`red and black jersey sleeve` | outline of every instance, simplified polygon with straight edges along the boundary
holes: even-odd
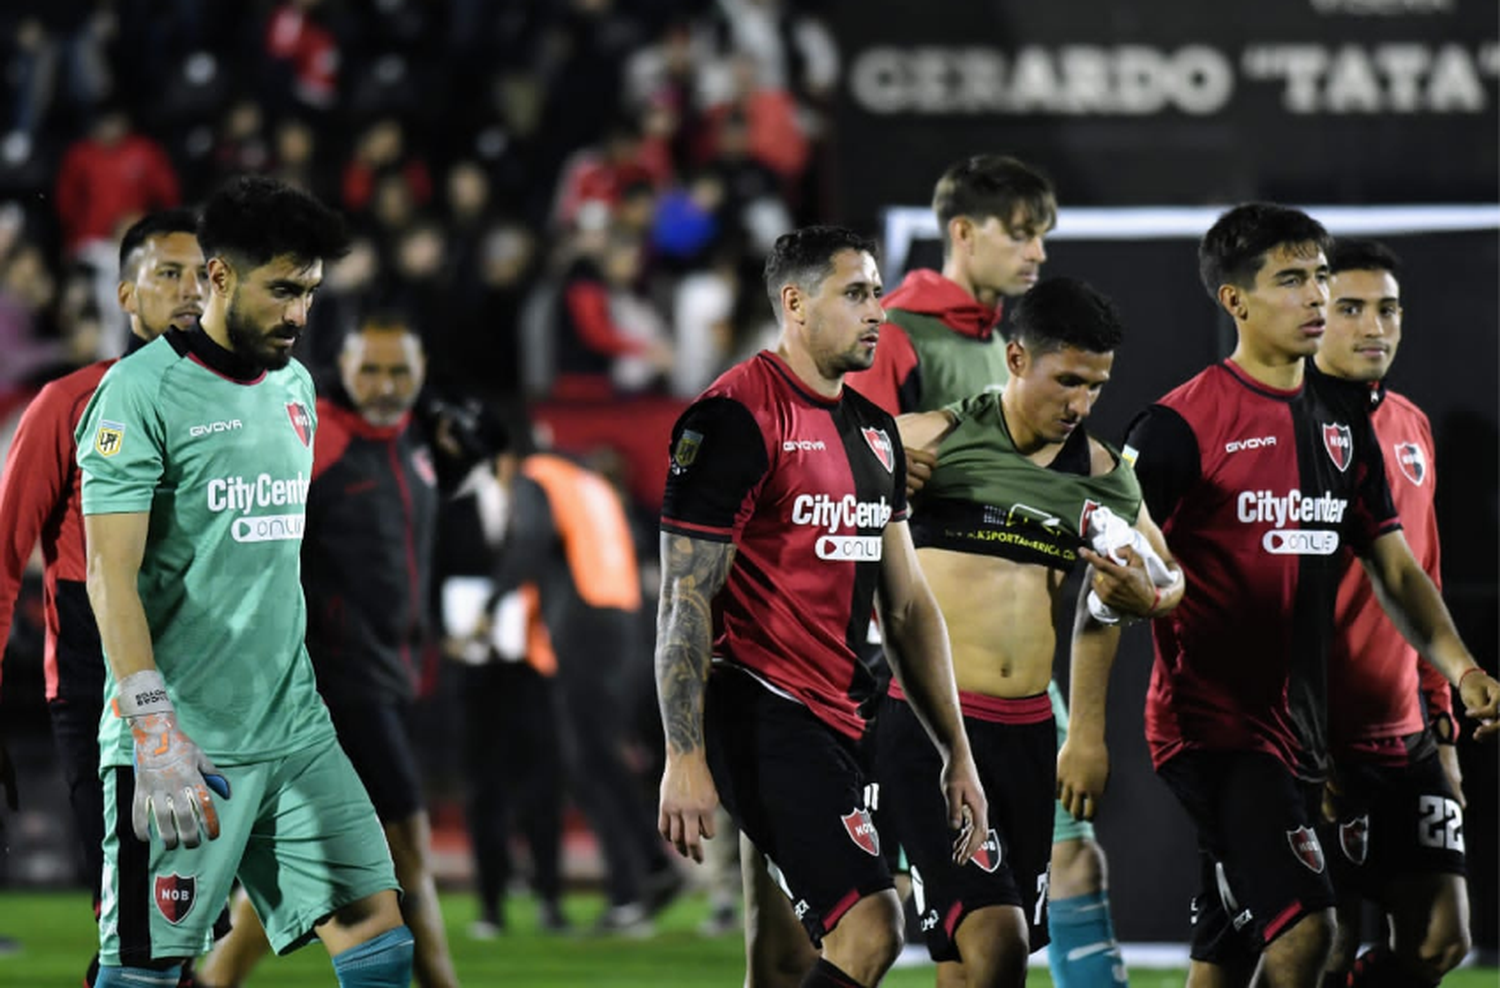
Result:
[[[672,431],[669,474],[665,490],[661,527],[663,531],[716,541],[735,541],[754,508],[755,494],[768,475],[769,461],[765,438],[753,414],[741,402],[725,397],[709,397],[695,403],[680,418]]]
[[[1196,436],[1188,422],[1176,411],[1164,405],[1151,405],[1135,418],[1128,429],[1124,458],[1133,466],[1141,488],[1144,501],[1153,519],[1161,526],[1169,519],[1184,495],[1201,477],[1201,454]]]
[[[1402,527],[1389,485],[1382,451],[1368,415],[1351,416],[1352,427],[1362,433],[1355,445],[1359,458],[1357,466],[1361,473],[1353,506],[1355,523],[1351,528],[1351,547],[1361,556],[1368,554],[1372,543],[1379,537]]]

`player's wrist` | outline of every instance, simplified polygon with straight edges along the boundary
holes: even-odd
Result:
[[[1456,681],[1455,685],[1461,691],[1468,677],[1477,673],[1483,673],[1483,669],[1479,665],[1475,664],[1462,673]]]
[[[156,714],[175,714],[175,710],[166,689],[164,680],[158,669],[141,670],[118,681],[113,707],[117,715],[126,719]]]

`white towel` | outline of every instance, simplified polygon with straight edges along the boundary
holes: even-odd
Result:
[[[1106,507],[1099,506],[1090,515],[1087,535],[1095,552],[1108,557],[1120,565],[1127,564],[1122,551],[1128,547],[1144,562],[1148,575],[1157,588],[1168,588],[1175,582],[1176,574],[1170,570],[1150,545],[1144,535]],[[1096,592],[1091,589],[1087,598],[1087,604],[1091,615],[1101,624],[1117,624],[1122,616],[1099,599]]]

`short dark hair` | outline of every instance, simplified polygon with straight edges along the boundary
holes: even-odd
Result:
[[[932,206],[941,229],[945,253],[948,249],[948,224],[954,217],[965,216],[981,222],[993,217],[1008,226],[1019,209],[1038,231],[1051,227],[1055,222],[1057,209],[1055,191],[1051,182],[1042,172],[1012,157],[996,154],[980,154],[967,157],[951,165],[935,184]]]
[[[1110,299],[1082,280],[1068,277],[1054,277],[1040,281],[1017,301],[1012,310],[1013,327],[1009,335],[1034,352],[1043,353],[1069,347],[1093,353],[1111,353],[1118,347],[1123,338],[1123,322],[1117,309]]]
[[[1330,272],[1334,274],[1351,270],[1386,271],[1396,276],[1400,273],[1401,261],[1397,254],[1385,244],[1373,239],[1337,239],[1328,254]]]
[[[221,256],[254,269],[286,254],[303,263],[341,258],[347,249],[347,234],[344,219],[310,195],[284,182],[264,176],[250,175],[233,178],[212,195],[204,206],[197,234],[206,257]]]
[[[1217,301],[1219,286],[1229,283],[1243,288],[1251,287],[1269,252],[1280,246],[1297,247],[1309,244],[1326,253],[1333,245],[1332,238],[1320,223],[1302,211],[1270,203],[1256,202],[1239,205],[1221,215],[1200,241],[1198,253],[1200,278],[1209,296]]]
[[[842,226],[807,226],[782,235],[775,241],[764,265],[764,283],[776,317],[780,321],[780,293],[783,286],[792,283],[807,292],[815,292],[818,285],[833,271],[835,255],[842,251],[851,250],[878,256],[875,241]]]
[[[150,237],[181,233],[196,235],[199,221],[197,213],[189,208],[182,207],[148,213],[127,229],[122,238],[119,251],[119,276],[121,280],[134,280],[136,274],[127,270],[132,264],[132,255],[144,246]]]

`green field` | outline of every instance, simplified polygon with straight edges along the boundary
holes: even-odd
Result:
[[[609,939],[577,934],[561,938],[537,933],[528,901],[513,903],[510,931],[495,940],[480,943],[468,938],[467,927],[474,914],[470,897],[452,893],[444,899],[455,963],[462,982],[470,988],[681,988],[704,986],[738,987],[744,974],[738,936],[704,938],[695,931],[706,911],[701,899],[688,899],[672,907],[658,919],[658,935],[648,940]],[[0,958],[0,984],[10,988],[74,988],[95,943],[88,902],[82,895],[0,893],[0,935],[21,941],[22,950]],[[326,954],[316,943],[287,958],[265,960],[249,984],[258,988],[309,988],[336,984]],[[1184,971],[1132,971],[1132,984],[1144,988],[1178,988],[1184,983]],[[581,895],[569,898],[566,910],[579,929],[586,929],[603,906],[597,897]],[[934,983],[931,967],[895,970],[884,983],[892,988],[916,988]],[[1456,988],[1496,988],[1497,972],[1492,969],[1462,971],[1444,982]],[[1031,984],[1051,985],[1043,967],[1033,970]]]

